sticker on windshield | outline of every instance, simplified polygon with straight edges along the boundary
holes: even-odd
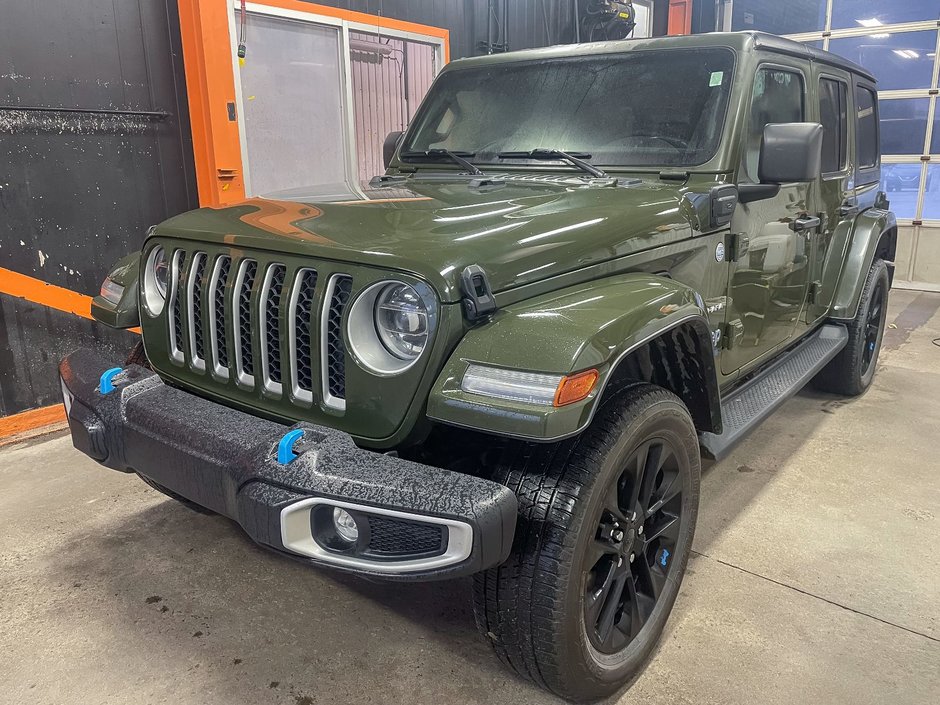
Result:
[[[721,86],[723,79],[723,71],[715,71],[711,72],[709,82],[709,87]]]

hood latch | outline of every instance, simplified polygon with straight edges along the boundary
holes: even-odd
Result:
[[[461,290],[464,296],[462,300],[465,316],[470,321],[476,321],[489,315],[497,310],[495,299],[486,274],[481,266],[474,264],[466,267],[461,274]]]

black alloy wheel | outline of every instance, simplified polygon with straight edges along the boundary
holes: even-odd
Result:
[[[862,364],[863,376],[867,376],[876,358],[876,354],[880,341],[884,324],[884,308],[887,297],[887,286],[884,280],[878,279],[871,292],[871,298],[865,321],[864,347],[862,353]]]
[[[584,623],[590,643],[601,653],[612,654],[622,651],[639,633],[651,615],[667,581],[676,551],[676,544],[690,512],[683,512],[681,473],[689,473],[687,465],[666,438],[656,438],[645,442],[633,451],[620,474],[609,484],[603,508],[597,520],[594,540],[585,553],[583,601]]]

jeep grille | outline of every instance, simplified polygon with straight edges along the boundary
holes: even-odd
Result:
[[[272,398],[287,397],[291,402],[309,406],[316,400],[336,410],[345,410],[345,347],[342,332],[343,313],[352,293],[352,277],[339,271],[320,276],[316,268],[291,266],[276,262],[260,265],[256,259],[231,252],[221,253],[175,249],[171,257],[170,303],[166,318],[170,357],[199,371],[210,370],[214,381],[246,391],[261,389]]]

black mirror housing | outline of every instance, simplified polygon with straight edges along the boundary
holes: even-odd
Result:
[[[386,137],[383,143],[383,162],[386,169],[389,167],[403,133],[402,131],[391,131]]]
[[[768,123],[764,128],[759,158],[758,176],[761,184],[777,184],[814,181],[821,173],[821,152],[823,136],[823,127],[818,123],[802,123]]]

